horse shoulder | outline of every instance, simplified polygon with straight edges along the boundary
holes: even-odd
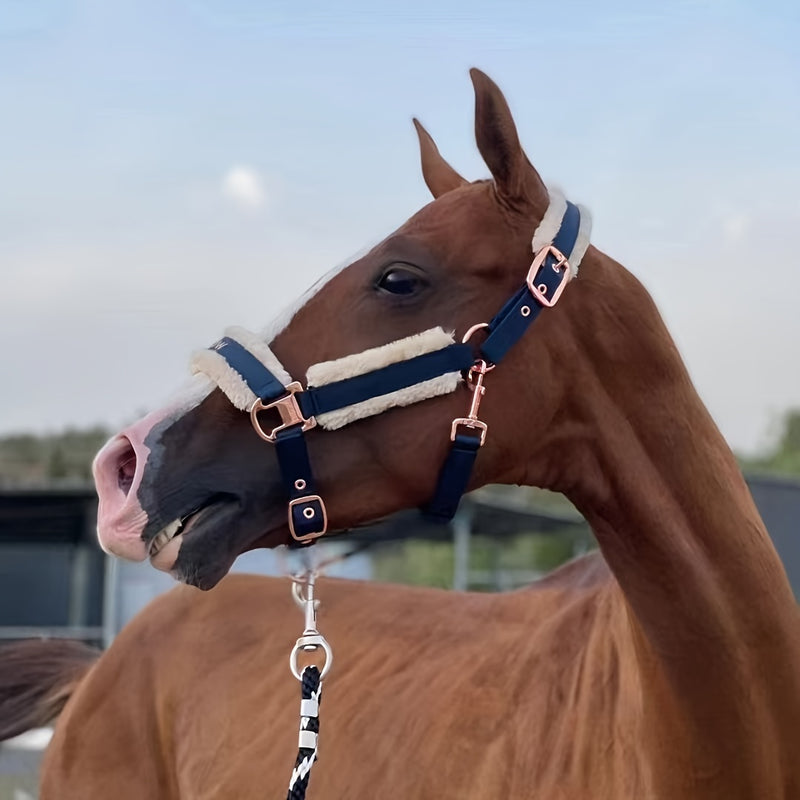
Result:
[[[166,798],[179,796],[179,770],[181,755],[205,730],[192,730],[185,706],[213,704],[218,693],[212,692],[205,698],[191,688],[204,672],[207,678],[224,659],[229,663],[248,658],[247,647],[259,647],[260,641],[244,618],[248,608],[267,608],[278,591],[268,579],[232,576],[211,595],[181,585],[153,601],[125,627],[75,691],[59,719],[42,768],[42,800],[112,796],[117,800],[156,796]],[[286,592],[286,581],[280,587]]]

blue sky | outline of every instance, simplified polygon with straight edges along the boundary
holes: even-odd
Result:
[[[128,421],[141,409],[154,406],[185,376],[188,353],[234,322],[259,328],[319,274],[394,228],[429,199],[419,173],[412,115],[420,116],[449,160],[469,178],[486,176],[472,136],[473,99],[466,69],[479,65],[499,83],[511,103],[528,154],[544,176],[595,212],[595,243],[630,267],[652,291],[714,416],[733,445],[749,451],[765,443],[771,421],[787,406],[800,406],[800,376],[795,365],[800,281],[795,241],[800,222],[800,6],[794,3],[690,2],[655,4],[611,2],[311,2],[220,0],[70,2],[66,0],[0,0],[0,274],[0,326],[7,391],[0,393],[0,432]]]

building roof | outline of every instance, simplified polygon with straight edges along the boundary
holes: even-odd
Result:
[[[94,536],[97,495],[93,486],[81,485],[56,485],[44,487],[0,487],[0,543],[78,543]]]

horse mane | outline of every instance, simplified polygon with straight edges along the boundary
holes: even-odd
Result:
[[[100,656],[101,651],[78,642],[67,640],[43,640],[37,639],[17,642],[0,647],[0,741],[14,737],[30,729],[46,725],[58,716],[79,683]]]

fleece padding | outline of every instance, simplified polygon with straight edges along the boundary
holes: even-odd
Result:
[[[330,361],[319,363],[308,368],[306,377],[309,388],[328,384],[347,378],[368,373],[386,366],[447,347],[454,342],[454,336],[439,327],[378,347]],[[337,429],[357,420],[378,414],[392,407],[405,406],[430,398],[450,393],[456,389],[461,379],[460,372],[452,372],[403,389],[369,399],[344,408],[318,415],[317,423],[328,430]]]

